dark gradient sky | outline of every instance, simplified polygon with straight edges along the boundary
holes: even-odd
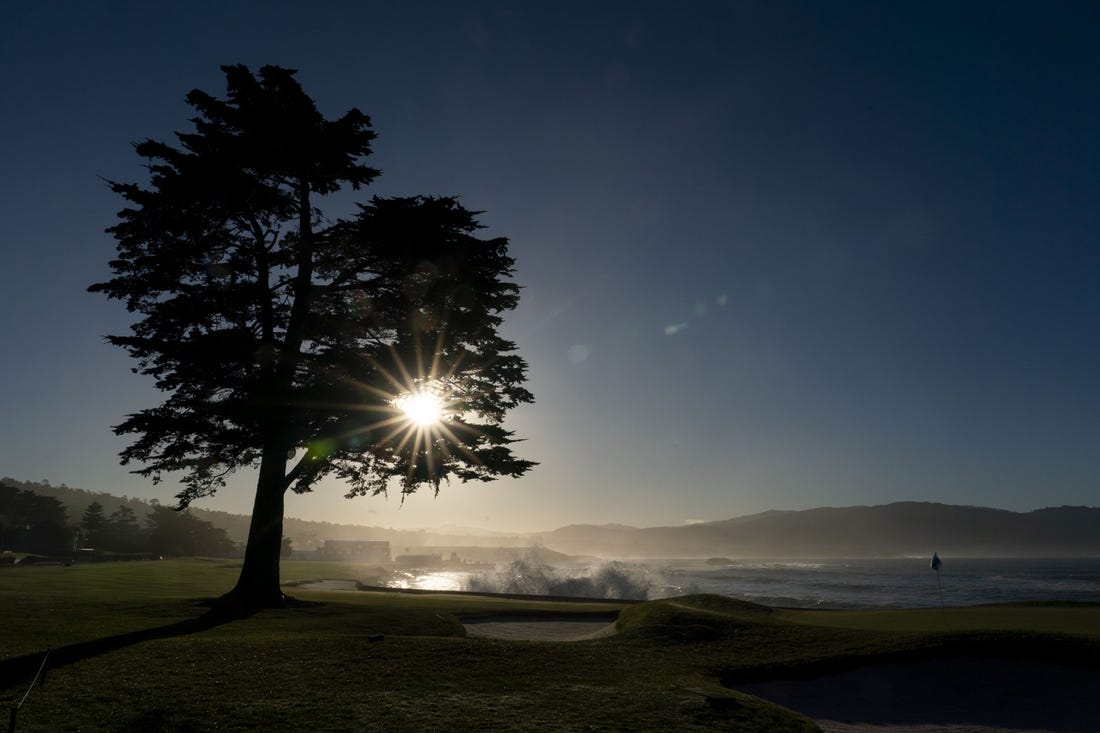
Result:
[[[334,483],[289,504],[292,516],[401,526],[450,523],[539,530],[574,521],[674,524],[765,510],[915,499],[1027,509],[1058,504],[1097,504],[1100,491],[1100,7],[1094,3],[692,3],[506,3],[320,4],[306,11],[297,3],[20,3],[0,0],[0,211],[4,262],[0,474],[169,500],[174,486],[151,487],[116,464],[123,443],[108,430],[127,412],[153,404],[156,394],[101,337],[127,328],[122,307],[83,291],[105,275],[114,244],[103,232],[121,205],[99,179],[136,180],[144,173],[129,143],[187,128],[184,95],[194,87],[222,95],[221,63],[276,64],[300,69],[300,81],[330,117],[356,105],[374,119],[378,194],[460,194],[494,234],[510,236],[525,300],[505,326],[528,359],[536,404],[515,414],[510,425],[528,439],[520,453],[543,464],[527,478],[479,486],[445,485],[440,496],[345,501]],[[247,474],[205,506],[247,512],[254,476]],[[353,198],[341,195],[329,211],[346,213]]]

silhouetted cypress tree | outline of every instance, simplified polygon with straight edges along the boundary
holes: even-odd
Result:
[[[86,508],[79,524],[84,533],[84,547],[95,547],[103,537],[108,525],[108,521],[104,514],[103,507],[98,501],[94,501]]]
[[[128,335],[107,337],[130,353],[167,396],[162,404],[128,416],[115,432],[137,436],[121,459],[145,464],[135,472],[159,480],[164,472],[183,472],[180,506],[214,492],[234,469],[260,467],[246,555],[239,581],[227,599],[249,608],[280,604],[279,571],[284,492],[306,492],[326,475],[347,481],[350,495],[384,492],[394,478],[404,495],[427,483],[437,491],[442,479],[489,480],[501,475],[520,476],[533,465],[511,453],[512,434],[501,426],[506,410],[532,399],[524,385],[526,364],[497,332],[503,314],[519,301],[505,238],[478,239],[476,217],[451,198],[372,199],[354,218],[328,225],[319,207],[325,194],[369,184],[378,172],[363,163],[374,137],[368,117],[354,108],[336,121],[324,119],[288,69],[265,65],[256,76],[244,66],[226,66],[227,96],[223,101],[196,89],[186,99],[196,111],[193,133],[177,133],[179,147],[149,140],[135,146],[151,172],[150,186],[113,182],[110,187],[129,203],[110,230],[119,244],[111,280],[90,287],[122,302],[139,318]],[[447,405],[448,419],[425,428],[402,416],[398,397],[427,390]]]
[[[110,515],[104,539],[100,544],[106,549],[118,552],[136,552],[142,550],[142,533],[134,512],[128,505],[120,505],[117,510]]]

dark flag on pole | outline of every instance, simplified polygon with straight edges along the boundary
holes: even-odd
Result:
[[[930,565],[931,568],[936,571],[937,577],[937,584],[939,591],[941,603],[941,614],[943,617],[944,622],[946,625],[946,615],[944,605],[942,586],[939,573],[942,563],[936,552],[934,552]]]

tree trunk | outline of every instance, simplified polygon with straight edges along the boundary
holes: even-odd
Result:
[[[222,599],[245,613],[263,608],[280,607],[286,601],[280,587],[280,559],[283,529],[286,459],[286,449],[272,445],[264,449],[242,570],[235,588]]]
[[[263,608],[283,606],[285,601],[279,582],[285,492],[288,486],[286,467],[288,449],[293,445],[285,439],[288,401],[285,397],[292,392],[309,314],[313,272],[313,236],[311,220],[310,191],[308,180],[303,176],[298,179],[299,225],[295,282],[289,318],[278,361],[266,392],[271,403],[283,406],[283,411],[269,412],[255,500],[242,570],[236,587],[223,598],[223,605],[234,611],[247,613]],[[262,256],[257,261],[261,269],[267,265]]]

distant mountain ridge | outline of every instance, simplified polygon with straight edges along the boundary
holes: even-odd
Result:
[[[882,505],[783,511],[776,510],[724,520],[671,527],[634,528],[621,525],[571,525],[537,535],[538,541],[553,550],[575,554],[623,557],[883,557],[941,552],[957,555],[1014,556],[1100,556],[1100,507],[1053,507],[1023,513],[991,508],[916,502],[900,502]]]
[[[773,510],[721,520],[684,525],[641,528],[620,524],[576,524],[541,533],[513,533],[452,525],[429,529],[407,530],[286,518],[283,533],[292,538],[295,549],[312,549],[327,539],[374,539],[391,541],[395,553],[425,547],[521,547],[534,545],[571,555],[644,558],[693,557],[881,557],[941,554],[1008,557],[1019,556],[1100,556],[1100,507],[1051,507],[1021,513],[1001,509],[922,502],[898,502],[884,505],[815,508],[806,510]],[[66,505],[70,522],[76,523],[92,500],[100,502],[109,516],[121,503],[132,507],[141,522],[151,509],[150,501],[40,482],[20,481],[4,477],[2,483],[56,498]],[[249,516],[196,508],[191,510],[196,516],[226,530],[232,540],[243,543],[247,536]]]

